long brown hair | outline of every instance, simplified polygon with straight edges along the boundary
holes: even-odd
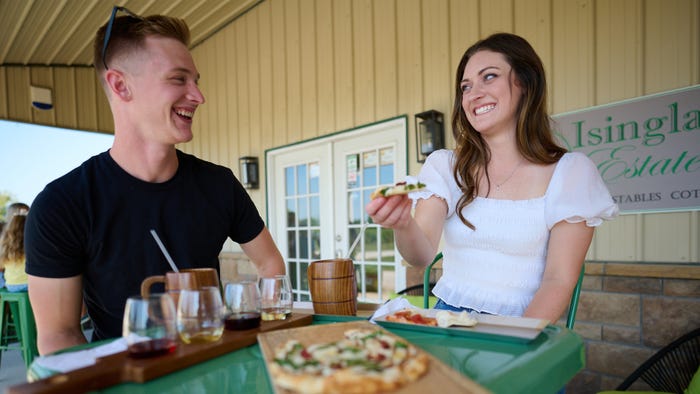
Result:
[[[458,201],[456,211],[461,221],[471,229],[476,229],[462,214],[463,208],[473,201],[478,192],[478,185],[480,174],[484,174],[489,182],[487,166],[491,159],[491,153],[487,144],[479,132],[474,129],[467,119],[462,106],[463,93],[460,87],[465,67],[472,56],[483,49],[502,54],[511,67],[522,90],[522,96],[518,104],[517,113],[516,139],[519,152],[530,162],[540,164],[551,164],[557,162],[566,151],[555,142],[550,125],[550,120],[547,110],[547,90],[544,68],[541,60],[530,44],[520,36],[508,33],[497,33],[475,43],[464,54],[456,71],[455,94],[452,117],[452,127],[456,145],[455,151],[456,161],[453,172],[454,177],[463,194]]]
[[[27,216],[23,213],[13,215],[0,236],[0,267],[4,267],[5,263],[12,261],[21,261],[25,259],[24,244],[24,230]]]

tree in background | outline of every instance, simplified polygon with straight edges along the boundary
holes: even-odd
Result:
[[[13,196],[9,193],[4,191],[0,191],[0,221],[5,221],[6,210],[8,205],[13,201]]]

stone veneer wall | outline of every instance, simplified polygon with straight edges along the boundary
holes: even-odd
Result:
[[[574,331],[584,338],[586,353],[586,368],[574,377],[567,387],[567,394],[586,394],[615,388],[642,363],[662,347],[689,331],[700,326],[700,264],[597,263],[587,262]],[[651,390],[644,382],[635,385],[630,389]]]
[[[220,269],[220,279],[223,284],[234,281],[245,280],[255,280],[257,277],[256,269],[244,253],[240,252],[223,252],[219,255]]]

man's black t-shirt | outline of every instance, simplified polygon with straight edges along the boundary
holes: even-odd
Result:
[[[107,152],[93,157],[74,170],[47,185],[33,202],[25,229],[26,272],[33,276],[55,278],[83,275],[83,297],[94,326],[93,341],[121,336],[123,312],[127,297],[139,294],[141,281],[149,275],[161,275],[171,269],[149,230],[155,229],[179,268],[209,267],[218,268],[218,256],[227,237],[238,243],[245,243],[256,237],[264,228],[264,223],[248,194],[229,169],[178,151],[179,167],[173,178],[165,183],[148,183],[133,177],[120,168]]]

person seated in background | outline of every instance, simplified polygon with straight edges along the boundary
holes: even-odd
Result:
[[[0,267],[0,288],[4,288],[5,287],[4,272],[4,267]],[[0,237],[6,225],[6,222],[2,221],[0,221]]]
[[[24,234],[26,220],[27,216],[26,212],[22,211],[14,214],[0,236],[0,268],[4,268],[4,274],[5,286],[9,292],[27,291],[27,275],[25,271]]]
[[[6,222],[9,222],[12,217],[17,214],[24,214],[26,215],[29,211],[30,207],[26,203],[20,202],[14,202],[7,207],[5,216]]]
[[[405,261],[419,268],[427,266],[436,254],[444,233],[443,274],[432,291],[438,298],[436,309],[477,311],[492,314],[543,318],[555,323],[568,305],[596,226],[617,215],[618,209],[592,161],[582,153],[569,152],[555,143],[547,112],[545,72],[540,58],[526,40],[514,34],[498,33],[477,42],[465,52],[457,69],[452,124],[456,146],[455,150],[438,150],[428,157],[418,176],[418,181],[427,185],[427,189],[404,196],[379,197],[366,205],[366,211],[375,223],[394,230],[397,246]],[[415,214],[411,214],[413,203],[415,199]]]
[[[121,336],[124,307],[127,297],[140,293],[140,283],[148,276],[163,274],[172,269],[149,231],[155,229],[179,269],[203,267],[219,268],[218,257],[228,237],[239,244],[262,277],[285,273],[284,261],[251,198],[229,168],[211,163],[176,149],[176,144],[188,142],[193,138],[192,124],[197,108],[206,101],[198,86],[199,74],[188,49],[190,34],[186,23],[180,19],[159,15],[140,17],[121,7],[114,7],[111,20],[98,29],[94,43],[94,64],[96,72],[108,99],[114,122],[114,140],[111,149],[89,159],[77,168],[47,185],[33,202],[26,228],[26,268],[29,275],[29,294],[37,324],[39,353],[44,354],[87,342],[80,327],[81,307],[83,299],[94,327],[92,342]],[[114,17],[119,10],[128,15]]]
[[[14,215],[21,214],[25,215],[29,212],[29,207],[27,204],[20,202],[16,202],[11,204],[7,207],[5,217],[6,221],[0,223],[0,239],[2,236],[5,229]],[[24,273],[24,251],[22,245],[22,272],[19,278],[16,272],[10,273],[15,277],[11,280],[14,282],[20,282],[26,284],[26,276]],[[6,287],[4,275],[5,269],[0,260],[0,288]],[[0,242],[0,254],[4,254],[2,245]],[[24,228],[24,224],[22,224],[22,229]],[[24,276],[24,279],[20,278]]]

